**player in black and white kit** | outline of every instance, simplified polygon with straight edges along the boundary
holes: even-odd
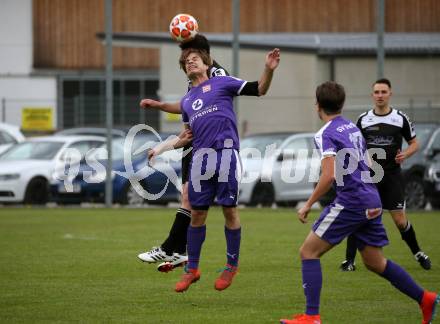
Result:
[[[412,121],[402,112],[389,106],[389,102],[392,94],[390,81],[386,79],[379,79],[373,85],[373,91],[372,95],[375,105],[374,109],[361,114],[357,122],[357,126],[365,137],[368,149],[383,149],[387,155],[383,159],[372,157],[383,169],[384,175],[381,181],[377,185],[383,208],[389,210],[394,222],[400,231],[402,239],[406,242],[415,258],[425,270],[430,270],[431,262],[428,256],[419,247],[414,229],[407,217],[405,211],[404,182],[401,171],[401,164],[419,149]],[[341,264],[341,271],[355,271],[354,261],[356,253],[356,239],[350,236],[347,240],[346,260]],[[405,151],[401,151],[403,138],[408,143],[408,147]]]
[[[187,231],[191,218],[191,208],[188,198],[188,185],[190,164],[192,157],[192,146],[189,144],[183,148],[183,152],[189,152],[187,155],[183,154],[182,163],[182,191],[181,206],[177,211],[176,216],[168,236],[162,244],[158,247],[154,247],[149,251],[139,254],[138,258],[145,262],[151,263],[160,262],[158,270],[162,272],[167,272],[184,264],[188,259],[186,254],[187,236]],[[210,54],[210,46],[208,41],[204,35],[197,34],[193,40],[183,43],[179,45],[182,50],[189,48],[201,49]],[[214,60],[208,71],[208,78],[218,76],[225,76],[229,75],[227,71]],[[171,104],[165,103],[158,109],[170,113],[181,114],[180,102]],[[143,108],[150,108],[150,99],[143,99],[139,105]],[[189,81],[188,92],[191,85]]]

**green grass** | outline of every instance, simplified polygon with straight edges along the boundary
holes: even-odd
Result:
[[[174,285],[180,276],[181,270],[166,274],[159,273],[154,265],[143,264],[137,260],[137,254],[163,241],[174,218],[174,209],[11,209],[1,208],[0,216],[0,323],[82,322],[92,323],[277,323],[279,319],[303,311],[304,305],[298,249],[311,227],[299,223],[293,210],[250,209],[240,210],[243,227],[240,272],[229,290],[218,292],[213,289],[214,281],[225,261],[224,250],[223,218],[219,209],[212,209],[208,218],[207,236],[202,254],[201,269],[203,278],[182,295],[173,291]],[[338,267],[343,258],[345,246],[339,246],[324,256],[322,263],[324,278],[321,313],[325,323],[419,323],[421,317],[416,303],[397,291],[387,282],[360,265],[355,273],[341,273]],[[440,212],[411,213],[410,218],[415,227],[420,243],[433,260],[433,270],[425,271],[414,261],[388,215],[384,217],[391,243],[385,250],[386,255],[405,267],[422,286],[434,290],[440,290],[440,237],[437,232],[440,227]]]

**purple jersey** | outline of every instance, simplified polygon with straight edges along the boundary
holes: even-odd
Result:
[[[233,110],[233,97],[238,96],[245,85],[246,81],[227,76],[216,76],[191,89],[181,100],[182,119],[184,123],[189,125],[193,133],[193,146],[195,150],[202,148],[212,148],[216,150],[224,149],[226,140],[227,148],[239,149],[239,143],[236,116]]]
[[[323,158],[330,155],[335,155],[336,198],[334,202],[343,206],[348,209],[362,209],[377,208],[381,207],[380,197],[374,183],[368,183],[369,177],[369,167],[365,161],[367,160],[366,143],[359,128],[349,120],[341,116],[337,116],[322,127],[315,135],[315,145],[320,151]]]

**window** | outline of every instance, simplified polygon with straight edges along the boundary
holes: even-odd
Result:
[[[7,151],[0,157],[1,160],[20,160],[29,159],[46,160],[52,160],[64,144],[63,142],[25,142],[18,144]]]
[[[81,142],[77,142],[70,145],[69,146],[68,148],[71,149],[71,148],[76,149],[80,152],[82,158],[83,157],[84,157],[89,150],[93,148],[95,148],[103,144],[103,142],[95,141],[79,141]]]
[[[435,136],[432,143],[431,148],[432,149],[436,150],[440,150],[440,128],[435,135]]]
[[[304,138],[297,138],[287,143],[283,149],[283,150],[282,154],[284,158],[299,158],[297,157],[307,158],[310,154],[310,150],[306,139]]]
[[[14,144],[18,142],[11,136],[11,135],[6,132],[2,131],[0,131],[0,145],[10,144]]]
[[[105,88],[105,81],[104,77],[89,78],[91,77],[73,79],[69,77],[61,81],[63,97],[59,109],[62,109],[62,119],[60,127],[64,129],[68,128],[86,126],[104,126],[106,121]],[[159,85],[158,80],[132,79],[124,79],[114,79],[113,86],[113,123],[116,128],[121,127],[127,128],[137,124],[146,122],[155,129],[159,131],[160,119],[160,113],[156,110],[143,110],[139,108],[139,102],[142,97],[157,98],[157,92]]]

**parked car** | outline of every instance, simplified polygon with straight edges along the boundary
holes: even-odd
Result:
[[[427,167],[425,171],[424,184],[425,194],[427,199],[431,204],[432,208],[436,209],[440,209],[440,136],[438,133],[432,144],[429,152],[433,157],[431,163]]]
[[[240,152],[243,164],[243,177],[240,187],[240,192],[238,202],[246,205],[253,206],[260,204],[264,206],[269,206],[275,203],[281,206],[295,206],[299,201],[306,200],[313,191],[313,182],[309,177],[317,176],[310,173],[319,172],[319,157],[313,154],[314,145],[313,142],[314,134],[310,133],[286,133],[280,133],[258,134],[242,138]],[[291,181],[286,181],[286,177],[293,174],[302,175],[291,183]],[[246,154],[252,151],[258,152],[256,155]],[[272,150],[270,146],[277,149]],[[301,149],[304,154],[300,153]]]
[[[25,140],[25,138],[21,132],[18,126],[8,124],[4,123],[0,123],[0,154],[7,150],[9,148],[13,145],[23,141]]]
[[[402,170],[405,183],[405,189],[406,207],[410,209],[421,209],[425,207],[428,200],[425,194],[423,180],[425,172],[436,154],[435,152],[440,148],[440,125],[435,123],[415,123],[415,129],[420,147],[418,151],[403,163]],[[405,149],[406,145],[402,148]]]
[[[84,135],[101,136],[106,137],[107,135],[107,129],[102,127],[78,127],[76,128],[65,129],[57,132],[56,131],[55,135]],[[127,134],[124,130],[116,129],[112,129],[112,135],[114,138],[119,137],[123,137]]]
[[[23,202],[29,204],[43,204],[48,201],[49,187],[49,183],[53,176],[55,168],[58,162],[63,162],[66,157],[65,153],[67,148],[76,148],[83,156],[89,149],[101,146],[105,139],[101,137],[91,136],[51,136],[49,137],[32,138],[15,145],[9,149],[0,156],[0,202],[7,203],[13,202],[18,203]]]
[[[127,164],[129,163],[135,173],[141,172],[146,177],[138,181],[148,194],[157,196],[147,202],[151,204],[165,204],[172,201],[177,201],[180,199],[181,169],[181,164],[182,150],[169,151],[156,158],[153,167],[149,167],[146,151],[136,152],[141,146],[150,141],[152,145],[159,140],[152,134],[144,134],[135,137],[130,152],[124,151],[124,144],[125,138],[118,138],[113,140],[112,145],[112,166],[113,202],[122,204],[135,205],[141,204],[145,201],[144,197],[140,196],[130,182],[129,178],[135,178],[134,174],[127,174]],[[77,176],[73,179],[71,192],[67,190],[63,181],[54,181],[51,185],[51,193],[53,201],[63,204],[70,203],[93,202],[105,202],[105,182],[107,159],[101,159],[96,161],[102,166],[101,171],[97,171],[84,160],[81,164]],[[168,180],[168,174],[157,170],[174,171],[178,179],[174,179],[174,183]],[[161,139],[165,139],[172,134],[164,133],[160,134]],[[93,181],[85,173],[92,173]],[[106,149],[106,144],[100,148]],[[131,162],[127,161],[130,156]],[[159,193],[163,190],[162,194]]]
[[[428,201],[426,186],[430,184],[424,184],[424,174],[426,183],[426,173],[432,164],[433,160],[438,152],[440,151],[440,125],[435,123],[416,123],[415,126],[416,135],[420,146],[417,152],[402,164],[402,168],[405,190],[406,207],[409,209],[423,209]],[[333,200],[335,194],[332,188],[325,196],[320,199],[320,205],[325,206]],[[406,149],[407,145],[405,141],[402,149]]]

